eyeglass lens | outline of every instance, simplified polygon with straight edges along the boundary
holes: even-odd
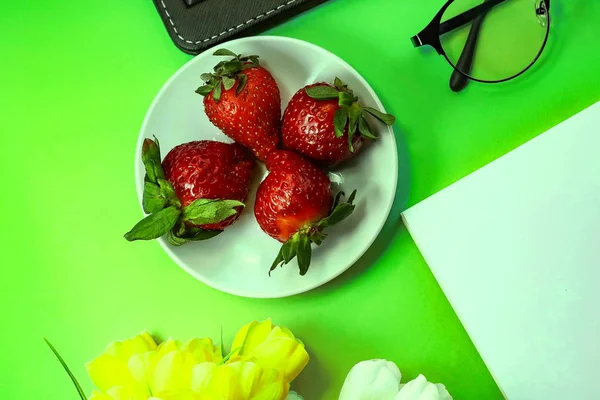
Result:
[[[542,51],[549,30],[549,17],[544,0],[454,0],[443,14],[439,28],[440,42],[449,62],[467,76],[478,80],[492,82],[504,80],[519,74],[530,66]],[[463,54],[469,46],[473,50],[471,54]],[[465,55],[472,59],[465,62]]]

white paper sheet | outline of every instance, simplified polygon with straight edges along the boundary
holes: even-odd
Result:
[[[443,290],[495,379],[509,400],[600,400],[600,102],[592,106],[513,151],[409,209],[403,215],[406,225]]]

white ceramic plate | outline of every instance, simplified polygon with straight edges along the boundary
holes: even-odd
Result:
[[[365,148],[357,157],[330,173],[335,191],[342,189],[348,194],[354,189],[358,189],[355,212],[348,219],[326,231],[329,236],[320,247],[314,246],[310,269],[304,277],[299,275],[296,260],[268,275],[269,268],[277,254],[280,244],[262,232],[253,215],[253,203],[258,181],[254,183],[247,206],[239,220],[220,235],[207,241],[190,243],[179,247],[172,246],[163,238],[159,239],[160,244],[174,261],[186,271],[201,281],[219,290],[241,296],[260,298],[284,297],[308,291],[330,281],[352,266],[371,245],[381,230],[393,204],[397,181],[397,154],[393,129],[375,122],[372,126],[381,138]],[[194,92],[201,83],[200,74],[211,71],[214,65],[221,59],[212,55],[215,50],[208,50],[187,63],[172,76],[159,92],[148,111],[140,133],[135,156],[135,175],[140,205],[142,200],[144,169],[141,160],[141,145],[144,138],[157,137],[161,144],[162,158],[176,145],[195,140],[207,140],[232,141],[209,122],[204,112],[202,97]],[[280,86],[283,110],[294,93],[303,86],[320,81],[332,82],[337,75],[354,90],[364,104],[385,111],[379,99],[369,85],[352,67],[336,56],[314,45],[291,38],[260,36],[234,40],[217,47],[229,49],[236,53],[260,55],[261,62],[272,74]],[[262,165],[261,180],[265,173]]]

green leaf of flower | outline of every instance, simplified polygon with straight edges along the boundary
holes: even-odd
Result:
[[[79,395],[82,400],[87,400],[85,393],[74,375],[71,371],[68,366],[64,360],[48,339],[44,338],[44,340],[54,354],[58,359],[62,366],[69,376],[77,391]]]
[[[221,355],[222,357],[225,353],[226,355],[225,350],[223,334],[223,327],[221,324],[220,337],[220,347]]]

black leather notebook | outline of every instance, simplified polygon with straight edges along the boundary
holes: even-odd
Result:
[[[224,41],[240,37],[256,34],[280,23],[327,0],[153,0],[168,32],[177,47],[189,54],[197,54]]]

